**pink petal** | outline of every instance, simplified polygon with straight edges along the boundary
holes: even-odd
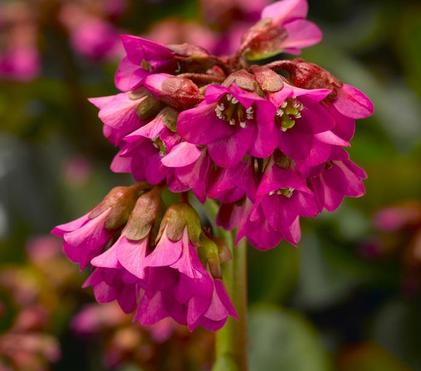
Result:
[[[338,90],[338,94],[337,99],[334,103],[334,107],[341,113],[345,116],[356,119],[361,119],[366,118],[372,115],[374,111],[374,107],[372,102],[366,95],[356,88],[352,86],[347,84],[343,84],[342,88]]]
[[[312,22],[302,19],[298,19],[287,23],[283,26],[287,32],[288,36],[282,43],[282,47],[285,49],[290,48],[296,48],[300,49],[306,47],[314,45],[320,42],[322,38],[322,34],[319,28]]]
[[[195,162],[200,156],[201,152],[196,145],[186,142],[182,142],[177,145],[173,147],[173,149],[166,156],[161,159],[163,165],[169,167],[174,168],[183,167],[191,164]]]
[[[282,0],[274,3],[265,7],[262,12],[261,17],[262,19],[267,18],[272,18],[274,23],[280,25],[284,22],[289,19],[300,18],[306,18],[308,11],[308,5],[306,0]]]

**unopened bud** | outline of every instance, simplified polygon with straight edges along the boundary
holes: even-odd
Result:
[[[202,101],[203,98],[197,85],[191,80],[187,78],[179,77],[166,74],[154,74],[148,76],[145,80],[144,85],[149,90],[163,102],[176,109],[181,110],[193,107]]]
[[[279,69],[288,72],[288,77],[295,86],[306,89],[316,89],[323,88],[332,89],[333,91],[330,97],[333,98],[336,96],[336,91],[342,87],[343,83],[329,72],[317,65],[312,63],[308,63],[301,59],[295,59],[293,60],[286,60],[274,62],[266,66],[272,69]]]
[[[189,205],[185,203],[178,203],[170,206],[167,210],[162,220],[157,238],[158,241],[164,232],[165,231],[169,239],[173,241],[177,241],[181,239],[185,228],[187,228],[190,241],[194,244],[198,245],[202,230],[201,229],[201,225],[200,218],[195,209],[194,209]]]
[[[90,218],[94,218],[101,214],[106,210],[111,209],[109,214],[105,223],[105,229],[118,229],[126,223],[138,197],[150,187],[147,183],[141,182],[127,187],[123,186],[119,186],[112,189],[98,206],[93,209],[89,215]]]
[[[141,240],[147,236],[151,231],[158,217],[161,205],[160,192],[159,188],[154,188],[154,189],[144,194],[139,197],[130,216],[126,226],[123,232],[124,235],[130,240],[136,241]]]

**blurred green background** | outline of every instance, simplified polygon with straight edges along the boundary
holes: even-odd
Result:
[[[324,33],[324,42],[303,52],[303,58],[318,64],[367,93],[374,100],[376,112],[373,118],[360,122],[350,152],[353,159],[368,172],[366,197],[347,201],[337,211],[303,223],[303,239],[297,250],[286,244],[266,253],[249,249],[250,365],[252,371],[377,371],[421,370],[421,218],[393,231],[380,231],[373,221],[376,214],[386,207],[409,204],[419,213],[421,196],[421,2],[414,0],[311,0],[309,18],[317,22]],[[92,333],[79,335],[73,331],[72,318],[93,298],[81,289],[82,274],[62,258],[55,241],[45,237],[53,226],[79,216],[97,203],[113,185],[128,183],[130,178],[111,173],[108,168],[115,149],[103,138],[96,110],[87,102],[86,97],[115,94],[112,77],[119,58],[85,56],[71,42],[71,29],[60,23],[58,11],[63,2],[46,0],[21,2],[1,0],[0,5],[0,55],[10,41],[9,24],[2,21],[1,8],[18,2],[30,8],[31,21],[36,25],[35,46],[39,53],[41,68],[39,74],[26,81],[3,77],[0,84],[0,370],[109,370],[208,370],[212,357],[212,335],[201,332],[191,335],[180,329],[173,329],[168,339],[155,339],[152,332],[138,329],[124,319],[97,324]],[[211,21],[197,0],[146,1],[132,0],[120,14],[101,14],[118,32],[190,39],[222,36],[227,22],[236,23],[240,17],[235,12],[221,24]],[[171,22],[167,36],[161,25],[170,16]],[[216,1],[207,1],[214,10],[219,6]],[[189,23],[183,32],[178,25]],[[226,0],[227,5],[242,2]]]

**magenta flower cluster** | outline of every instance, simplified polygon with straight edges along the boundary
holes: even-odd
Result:
[[[317,26],[306,19],[308,8],[306,0],[283,0],[267,6],[262,12],[260,21],[245,33],[236,53],[232,56],[218,57],[201,48],[187,44],[166,46],[135,36],[123,35],[122,40],[126,54],[116,71],[115,84],[121,92],[117,95],[89,99],[98,109],[105,137],[120,150],[110,165],[114,173],[131,173],[137,181],[158,187],[166,187],[174,193],[192,192],[201,203],[211,198],[219,203],[216,224],[228,230],[237,229],[237,241],[245,237],[254,247],[262,250],[276,247],[283,239],[296,245],[300,239],[300,217],[314,217],[324,210],[335,211],[345,197],[360,197],[364,192],[365,171],[350,160],[345,148],[349,146],[355,130],[355,120],[368,117],[373,113],[373,105],[361,91],[340,81],[326,70],[300,59],[281,59],[268,63],[263,62],[284,54],[299,54],[302,48],[317,44],[321,39],[321,33]],[[121,235],[105,227],[113,208],[108,208],[57,228],[55,233],[64,237],[66,254],[84,268],[89,265],[96,267],[86,284],[93,287],[98,301],[104,302],[116,299],[126,312],[136,311],[135,318],[147,326],[169,316],[193,329],[199,325],[214,330],[222,326],[228,316],[235,313],[212,259],[199,259],[198,250],[210,251],[208,241],[203,245],[203,231],[196,239],[187,226],[174,238],[165,231],[173,229],[170,222],[162,222],[156,245],[150,243],[150,237],[134,238],[123,231]]]

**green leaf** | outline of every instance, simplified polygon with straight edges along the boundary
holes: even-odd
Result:
[[[261,307],[250,310],[249,329],[249,362],[251,371],[326,371],[331,369],[328,357],[319,337],[311,325],[303,318],[299,315],[290,311]]]

